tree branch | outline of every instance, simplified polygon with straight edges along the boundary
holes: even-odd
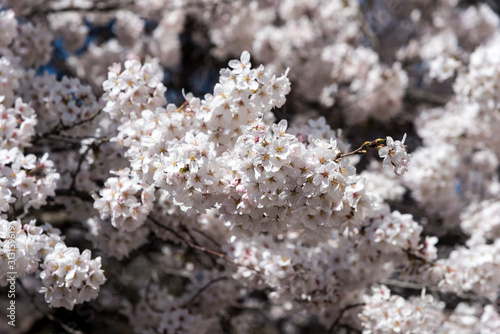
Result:
[[[229,279],[229,277],[227,276],[221,276],[210,281],[202,287],[195,293],[191,299],[186,302],[184,306],[187,307],[194,302],[199,295],[209,287],[214,284],[220,281]]]
[[[149,215],[148,217],[154,224],[163,229],[173,234],[183,242],[187,246],[209,255],[219,258],[233,265],[238,266],[242,266],[252,270],[258,273],[258,271],[254,268],[242,265],[237,263],[226,255],[222,253],[209,249],[189,241],[185,238],[179,233],[173,229],[169,227],[165,226]]]
[[[337,317],[330,327],[328,331],[329,334],[333,334],[334,332],[345,312],[351,309],[363,306],[366,305],[363,303],[359,303],[355,304],[349,305],[342,309]]]

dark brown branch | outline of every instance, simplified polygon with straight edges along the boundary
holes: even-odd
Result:
[[[419,102],[423,102],[438,106],[443,106],[447,104],[451,100],[451,96],[434,94],[434,93],[425,90],[419,89],[412,87],[408,87],[406,91],[405,99],[411,100],[415,100]]]
[[[87,192],[82,191],[75,189],[56,189],[55,192],[56,196],[60,196],[77,197],[85,201],[92,202],[94,201],[93,197]]]
[[[77,167],[74,173],[72,173],[72,181],[70,187],[70,191],[75,189],[76,182],[77,176],[80,173],[81,167],[85,158],[85,157],[93,146],[94,145],[89,145],[85,151],[80,155]]]
[[[189,247],[210,255],[214,256],[234,265],[241,266],[241,265],[236,263],[233,259],[230,258],[226,255],[216,251],[212,250],[191,242],[187,240],[179,233],[173,229],[165,226],[149,215],[148,217],[154,224],[163,229],[173,234],[183,242],[183,243]],[[246,267],[255,271],[257,271],[254,268]]]
[[[380,146],[382,146],[386,143],[386,139],[378,139],[371,141],[367,141],[364,143],[358,148],[351,152],[343,154],[342,152],[339,152],[335,158],[334,159],[335,162],[339,162],[337,161],[341,158],[357,154],[362,154],[366,153],[366,148],[376,148]]]
[[[84,334],[84,332],[74,329],[69,326],[62,320],[50,313],[47,313],[41,310],[35,301],[35,296],[29,292],[22,282],[22,280],[18,279],[17,281],[22,290],[24,291],[31,301],[31,303],[35,308],[36,309],[43,314],[51,321],[55,322],[56,323],[69,333],[72,334]]]
[[[417,254],[413,253],[410,249],[405,249],[407,250],[404,250],[410,262],[418,262],[424,265],[435,266],[436,266],[436,263],[433,262],[428,260]]]
[[[33,139],[33,141],[36,141],[40,139],[55,135],[61,136],[60,133],[62,131],[69,130],[80,125],[90,122],[94,119],[101,113],[103,109],[100,109],[88,118],[85,119],[71,124],[63,124],[62,121],[57,125],[53,128],[47,132],[41,134],[37,134]],[[66,138],[70,138],[72,137],[68,137]]]
[[[50,13],[73,12],[110,12],[125,8],[125,7],[133,5],[135,1],[130,1],[128,2],[122,2],[124,3],[116,2],[115,4],[109,5],[100,6],[96,5],[87,8],[83,7],[77,7],[73,6],[62,8],[50,8],[45,10],[45,13]]]
[[[351,309],[363,306],[366,305],[363,303],[358,303],[356,304],[348,305],[341,310],[339,314],[335,320],[332,324],[328,331],[329,334],[335,333],[334,332],[334,331],[339,324],[339,323],[345,312]]]
[[[187,307],[194,302],[199,295],[209,287],[214,284],[218,282],[224,280],[226,280],[230,277],[225,276],[221,276],[210,281],[202,287],[191,297],[189,301],[186,302],[184,306]]]
[[[222,245],[206,233],[205,232],[195,228],[191,229],[195,232],[196,232],[204,237],[215,245],[219,247],[220,249],[222,246]]]
[[[199,244],[195,237],[191,234],[190,230],[182,223],[180,223],[180,226],[183,232],[185,232],[188,236],[192,243],[197,244]]]
[[[191,231],[184,225],[186,224],[181,223],[180,226],[182,229],[188,236],[193,244],[199,245],[199,243],[196,238],[192,235]],[[212,257],[210,257],[211,262],[212,260],[212,265],[215,266],[217,265],[216,261],[217,260]]]

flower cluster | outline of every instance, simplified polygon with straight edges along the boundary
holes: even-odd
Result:
[[[8,211],[7,203],[12,203],[13,208],[26,210],[31,207],[38,208],[45,204],[48,196],[54,196],[55,192],[56,184],[60,176],[53,167],[53,162],[48,159],[48,154],[44,154],[42,158],[38,158],[32,154],[24,155],[17,146],[9,150],[5,149],[0,149],[0,188],[5,197],[1,199],[5,201],[0,210],[3,211]]]
[[[37,129],[40,133],[53,131],[58,126],[71,128],[71,131],[63,131],[66,136],[77,137],[92,134],[96,131],[95,127],[96,123],[90,122],[86,123],[90,118],[95,117],[101,106],[92,91],[91,86],[82,84],[78,78],[70,78],[66,76],[59,80],[53,75],[37,75],[35,71],[31,70],[26,72],[19,78],[20,84],[20,93],[24,98],[29,100],[33,108],[39,111],[37,114]],[[81,126],[70,126],[76,123]]]
[[[388,136],[386,139],[386,143],[384,147],[380,148],[378,151],[380,157],[384,159],[383,164],[384,168],[392,168],[397,175],[401,175],[406,172],[409,164],[409,159],[406,148],[404,142],[406,138],[406,133],[401,141],[398,140],[394,141],[392,137]]]
[[[362,322],[364,334],[379,333],[437,333],[443,319],[442,309],[444,308],[444,303],[435,300],[432,296],[422,291],[422,296],[419,298],[414,298],[407,300],[400,296],[392,295],[389,289],[385,285],[372,288],[372,296],[365,295],[363,299],[365,304],[363,311],[360,315]]]
[[[383,167],[379,162],[372,162],[367,169],[361,172],[360,175],[365,181],[365,187],[369,192],[374,194],[383,200],[396,201],[401,201],[407,189],[401,184],[400,177],[396,175],[393,171]],[[412,158],[412,166],[413,164],[413,156]]]
[[[87,37],[90,28],[84,24],[84,18],[76,13],[72,12],[55,12],[48,16],[51,30],[53,31],[56,38],[61,38],[65,49],[71,52],[76,51],[83,46]]]
[[[3,34],[0,40],[0,47],[3,48],[7,47],[17,35],[17,24],[14,11],[10,9],[6,9],[0,13],[0,20],[2,23]]]
[[[0,256],[15,262],[15,271],[8,267],[7,261],[2,261],[0,273],[0,285],[4,286],[7,285],[8,272],[16,272],[18,277],[23,277],[35,273],[39,268],[39,263],[43,256],[51,251],[56,242],[61,242],[61,232],[48,224],[42,227],[36,226],[34,220],[23,226],[19,220],[15,221],[9,221],[2,219],[0,221],[0,241],[2,246],[0,249]],[[8,254],[14,250],[15,258],[9,258]],[[13,240],[14,246],[11,245]],[[14,234],[14,239],[11,238]]]
[[[54,228],[49,224],[42,226],[36,226],[35,219],[23,226],[20,221],[9,221],[0,219],[0,256],[15,263],[15,268],[9,267],[6,260],[1,262],[0,283],[3,286],[7,285],[7,278],[11,278],[12,272],[17,273],[16,277],[21,278],[40,270],[40,277],[44,286],[39,291],[45,293],[46,302],[52,307],[64,307],[71,310],[75,304],[85,302],[97,297],[100,285],[104,283],[105,278],[101,269],[101,258],[90,259],[90,251],[86,250],[81,255],[77,248],[67,248],[61,236],[61,231]],[[14,259],[10,254],[15,254]]]
[[[456,148],[445,143],[417,149],[412,155],[412,163],[407,174],[403,177],[404,183],[412,192],[412,196],[420,203],[423,209],[430,214],[437,215],[447,219],[451,216],[450,222],[456,214],[459,195],[459,182],[456,177],[456,172],[459,167],[459,160],[457,156]]]
[[[90,232],[87,236],[93,243],[96,248],[109,256],[115,257],[116,259],[121,260],[129,255],[131,251],[132,251],[143,245],[146,241],[150,229],[143,227],[138,228],[131,232],[124,230],[120,230],[111,224],[109,220],[103,220],[96,217],[94,218],[89,218],[85,223]]]
[[[484,240],[495,240],[499,238],[500,228],[500,201],[486,200],[479,203],[472,203],[467,210],[461,215],[461,228],[471,236],[469,240],[478,243],[484,242]]]
[[[223,203],[223,208],[226,218],[234,221],[244,229],[281,231],[285,228],[294,225],[312,230],[334,224],[336,219],[332,215],[350,204],[355,207],[357,203],[349,203],[344,197],[346,188],[355,182],[351,178],[355,169],[349,165],[349,160],[345,158],[335,161],[339,152],[336,142],[333,138],[329,142],[317,139],[307,147],[294,136],[286,133],[286,122],[282,121],[271,127],[261,123],[245,127],[235,146],[235,151],[241,152],[236,156],[228,156],[234,190],[229,194],[233,197]]]
[[[35,127],[37,121],[34,109],[27,104],[23,102],[21,98],[17,98],[14,105],[11,107],[6,108],[5,104],[0,104],[0,149],[11,149],[15,147],[22,149],[22,148],[30,145],[30,139],[35,133]],[[4,97],[1,97],[0,103],[4,102]]]
[[[25,303],[24,293],[42,292],[49,306],[69,309],[95,298],[108,284],[111,297],[106,300],[109,313],[124,314],[116,320],[141,333],[300,332],[313,331],[375,333],[500,333],[500,317],[495,307],[500,287],[500,177],[500,118],[499,9],[493,4],[451,0],[373,1],[339,0],[225,1],[185,0],[75,1],[5,0],[0,16],[0,285],[6,285],[14,256],[17,282],[25,287],[15,302]],[[104,273],[103,266],[119,276],[120,290]],[[35,322],[50,327],[50,320]],[[90,332],[98,322],[87,324]]]
[[[445,320],[440,329],[439,333],[456,333],[460,334],[475,333],[495,333],[499,327],[500,316],[493,305],[487,305],[483,308],[479,305],[459,303],[451,315]]]
[[[250,286],[259,288],[264,283],[275,290],[268,296],[276,303],[285,303],[295,296],[300,296],[302,303],[295,303],[290,306],[294,311],[306,309],[322,315],[328,322],[330,317],[350,302],[360,302],[359,297],[367,284],[389,277],[396,266],[411,266],[407,254],[431,261],[436,260],[435,240],[428,240],[422,245],[419,241],[422,228],[408,215],[402,215],[396,211],[391,213],[386,205],[374,209],[358,231],[354,230],[347,236],[332,234],[328,240],[312,245],[310,241],[303,241],[296,235],[290,234],[287,239],[281,241],[262,235],[249,241],[242,239],[225,246],[227,251],[239,266],[233,277],[239,281],[249,281]],[[385,267],[376,269],[380,262],[385,263]],[[333,310],[329,305],[333,303],[337,305]]]
[[[326,46],[321,54],[321,59],[330,70],[330,77],[321,92],[321,102],[327,106],[338,104],[345,104],[349,106],[343,111],[348,123],[355,124],[363,121],[370,117],[373,117],[383,122],[387,122],[400,113],[402,105],[401,101],[408,83],[408,78],[400,63],[396,62],[390,67],[380,64],[379,56],[371,48],[354,47],[345,42]]]
[[[52,252],[46,255],[43,262],[40,266],[42,270],[40,276],[43,286],[38,292],[44,293],[46,302],[52,307],[64,307],[72,311],[75,304],[79,304],[95,298],[98,296],[100,286],[106,281],[101,266],[101,258],[99,257],[92,259],[90,250],[84,250],[81,254],[77,247],[68,247],[63,243],[57,243],[53,248]]]
[[[136,118],[140,116],[136,114],[136,110],[143,110],[148,109],[153,110],[164,105],[166,101],[164,95],[166,89],[161,82],[162,76],[157,64],[153,62],[148,63],[143,66],[138,60],[129,60],[125,62],[123,72],[121,64],[117,63],[112,66],[109,71],[107,80],[103,83],[103,88],[105,92],[104,98],[107,102],[104,111],[108,113],[112,119],[124,117]]]
[[[479,103],[486,109],[498,109],[499,105],[497,93],[496,95],[500,71],[497,70],[498,59],[497,55],[498,51],[496,47],[500,41],[497,37],[485,45],[474,51],[471,55],[467,74],[458,77],[454,87],[456,93]],[[484,73],[484,67],[494,69],[492,73]]]
[[[140,185],[137,178],[134,178],[129,175],[129,170],[115,172],[119,177],[108,178],[105,184],[105,188],[100,191],[100,197],[96,197],[96,201],[94,203],[94,207],[99,210],[101,219],[105,219],[110,218],[113,226],[120,230],[124,230],[129,232],[134,231],[142,225],[153,205],[154,195],[154,190],[152,186],[146,188]]]
[[[158,287],[158,285],[151,285],[145,289],[141,289],[141,301],[136,305],[127,305],[126,316],[131,320],[135,332],[144,332],[185,333],[210,333],[212,320],[203,318],[200,314],[193,314],[185,303],[189,301],[187,294],[185,298],[176,298],[165,289]]]
[[[500,244],[497,239],[494,244],[488,245],[484,244],[472,245],[469,248],[461,247],[451,252],[449,258],[438,260],[436,266],[430,270],[434,280],[438,281],[444,291],[453,291],[459,294],[471,291],[482,297],[492,300],[496,298],[500,284],[500,277],[496,274],[500,268],[500,260],[498,256],[498,252]]]
[[[273,107],[282,105],[290,84],[285,75],[277,78],[271,71],[265,71],[262,66],[257,69],[251,69],[248,52],[244,52],[239,60],[231,62],[232,70],[227,69],[221,71],[220,83],[215,86],[214,95],[208,95],[202,101],[187,94],[188,103],[177,109],[172,103],[165,108],[157,108],[147,109],[148,105],[140,105],[144,110],[140,113],[126,113],[119,128],[119,133],[115,140],[128,149],[126,155],[130,159],[132,177],[135,183],[139,183],[138,177],[168,193],[173,203],[185,211],[196,209],[199,213],[209,209],[223,193],[223,185],[234,183],[234,177],[224,183],[224,170],[215,166],[227,166],[227,155],[221,154],[233,145],[235,141],[232,131],[238,131],[241,125],[251,122],[269,112]],[[128,88],[123,92],[120,85],[133,75],[125,71],[115,78],[111,76],[103,85],[106,92],[113,96],[125,96],[132,91],[136,92],[145,91],[138,88]],[[137,84],[141,84],[142,77],[147,74],[152,65],[147,64],[141,67],[134,68]],[[110,108],[114,103],[109,102],[105,110],[113,117],[117,116]],[[126,66],[132,68],[132,63],[128,62]],[[110,213],[104,213],[104,218]]]

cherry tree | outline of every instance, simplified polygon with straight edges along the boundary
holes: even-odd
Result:
[[[7,316],[0,326],[2,331],[90,333],[107,332],[140,333],[500,333],[499,297],[500,277],[500,184],[498,178],[500,151],[500,23],[495,2],[447,0],[282,0],[226,1],[204,0],[49,0],[5,0],[0,2],[0,265],[1,302]]]

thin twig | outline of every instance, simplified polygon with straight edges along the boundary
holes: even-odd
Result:
[[[356,304],[348,305],[341,310],[339,314],[335,320],[332,324],[328,331],[329,334],[335,333],[334,332],[335,328],[337,327],[339,323],[345,312],[351,309],[366,305],[364,304],[366,303],[358,303]]]
[[[85,334],[83,333],[85,332],[74,329],[67,325],[61,320],[53,315],[49,313],[46,314],[46,315],[48,319],[52,321],[57,322],[59,326],[60,326],[66,331],[71,334]]]
[[[82,191],[75,189],[56,189],[55,192],[56,196],[70,196],[77,197],[85,201],[92,202],[94,201],[93,197],[87,192]]]
[[[184,306],[188,307],[188,306],[194,302],[199,295],[209,287],[217,282],[224,280],[226,280],[230,277],[226,276],[221,276],[210,281],[202,287],[187,301]]]
[[[433,262],[426,259],[418,254],[416,254],[409,249],[406,249],[405,251],[409,261],[415,260],[424,264],[424,265],[428,265],[433,267],[437,265],[437,264]]]
[[[222,247],[222,245],[206,233],[205,232],[200,230],[196,228],[191,229],[195,232],[196,232],[204,237],[220,248]]]
[[[193,244],[199,245],[199,243],[196,238],[192,235],[190,230],[184,225],[186,224],[181,223],[180,225],[182,229],[188,236]],[[210,257],[213,267],[214,266],[217,264],[215,259],[212,257]]]
[[[66,124],[62,123],[62,121],[53,128],[45,133],[39,134],[34,137],[33,141],[36,141],[40,139],[49,137],[54,135],[61,136],[60,132],[68,130],[91,121],[97,117],[102,111],[103,109],[101,108],[91,116],[90,117],[75,123],[70,124]]]
[[[81,167],[84,161],[85,157],[88,153],[93,147],[93,144],[90,144],[85,151],[80,155],[77,167],[74,173],[72,173],[72,181],[70,186],[70,190],[74,190],[75,188],[77,176],[79,173],[81,169]]]
[[[363,143],[360,147],[351,152],[343,154],[342,152],[339,152],[335,158],[333,160],[337,162],[340,158],[345,158],[343,157],[351,156],[357,154],[362,154],[366,153],[366,148],[376,148],[380,146],[382,146],[386,143],[386,139],[379,139],[381,138],[371,141],[367,141]]]
[[[45,10],[46,13],[50,13],[73,12],[110,12],[125,8],[125,7],[133,5],[135,1],[129,1],[121,4],[118,2],[115,4],[104,6],[93,6],[88,8],[82,7],[77,7],[73,6],[62,8],[49,8]]]
[[[60,326],[69,333],[72,334],[84,334],[84,332],[75,329],[70,327],[63,322],[64,321],[51,314],[52,313],[47,313],[41,310],[35,301],[35,296],[28,291],[20,279],[16,280],[21,288],[31,300],[31,304],[40,312],[44,315],[50,320],[57,323]]]
[[[443,106],[447,104],[451,100],[451,96],[447,95],[439,95],[426,90],[420,89],[413,87],[408,87],[406,91],[405,99],[411,99],[424,102],[435,105],[439,106]]]
[[[54,137],[56,138],[52,138],[50,139],[61,140],[65,140],[71,143],[80,143],[80,141],[88,139],[93,139],[97,140],[106,141],[110,139],[111,138],[106,137],[102,137],[84,136],[78,136],[80,137],[74,136],[68,136],[61,134],[47,134],[45,138]]]
[[[393,286],[401,288],[417,290],[421,290],[424,288],[431,290],[422,285],[410,282],[406,282],[393,279],[387,279],[380,282],[381,284],[386,285]]]
[[[165,226],[149,215],[148,217],[154,224],[163,229],[173,234],[189,247],[198,250],[202,252],[219,258],[223,260],[236,266],[243,266],[243,265],[237,263],[226,255],[216,251],[212,250],[191,242],[187,240],[179,233],[173,229],[169,227]],[[258,272],[258,271],[251,267],[245,266],[244,267],[255,271]]]
[[[370,3],[370,8],[365,8],[365,6],[360,5],[361,12],[359,16],[359,20],[361,23],[361,30],[365,35],[371,43],[373,48],[380,57],[381,54],[381,48],[382,44],[376,33],[374,32],[369,23],[366,17],[367,16],[369,11],[373,10],[372,6],[374,5]]]
[[[184,225],[186,224],[180,223],[180,227],[182,228],[182,232],[183,231],[187,234],[190,239],[192,243],[197,244],[198,244],[198,242],[195,237],[191,234],[190,230]]]

